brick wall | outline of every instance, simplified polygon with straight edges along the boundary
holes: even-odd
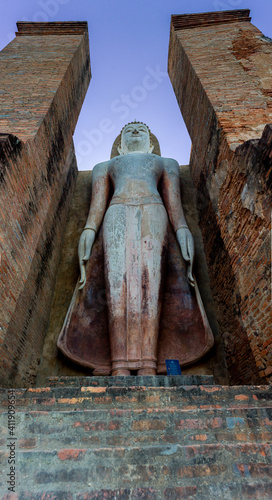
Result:
[[[271,202],[271,180],[272,112],[272,77],[270,69],[272,62],[272,42],[250,23],[249,10],[232,11],[178,16],[172,16],[169,52],[169,73],[180,108],[192,140],[191,169],[194,184],[196,189],[200,223],[203,236],[213,295],[216,302],[218,319],[225,347],[230,379],[232,384],[266,382],[272,375],[272,327],[270,278]]]
[[[0,97],[2,113],[0,121],[0,166],[1,267],[0,366],[1,385],[29,385],[35,379],[47,324],[64,226],[77,173],[72,136],[90,78],[90,67],[87,24],[83,23],[18,23],[17,37],[0,53],[1,91]]]

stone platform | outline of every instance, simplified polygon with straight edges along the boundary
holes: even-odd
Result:
[[[16,483],[15,494],[8,496],[7,474],[10,470],[9,458],[8,402],[9,389],[1,389],[0,435],[2,475],[0,481],[1,499],[9,500],[44,499],[82,500],[101,499],[113,500],[160,499],[233,499],[272,498],[272,411],[271,390],[270,386],[215,386],[211,377],[152,377],[56,377],[48,379],[47,388],[14,389],[16,418],[14,433],[16,469]]]

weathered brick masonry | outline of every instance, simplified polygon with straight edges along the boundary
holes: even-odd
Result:
[[[29,385],[34,380],[41,352],[50,309],[51,299],[65,221],[77,173],[72,137],[76,123],[90,79],[90,67],[87,22],[51,23],[20,23],[15,38],[0,54],[1,87],[0,100],[1,105],[0,134],[0,174],[1,260],[0,264],[1,282],[0,300],[1,304],[0,331],[0,369],[1,385]]]
[[[226,351],[230,380],[234,384],[264,383],[271,378],[272,362],[271,267],[270,259],[271,235],[272,129],[272,40],[266,37],[251,23],[248,9],[225,12],[172,16],[169,55],[169,73],[179,105],[192,140],[191,171],[197,193],[199,216],[203,236],[213,295],[217,305],[219,322]]]
[[[272,480],[271,426],[272,422],[270,386],[224,387],[211,384],[210,377],[58,377],[47,380],[46,387],[14,390],[16,404],[16,493],[11,496],[6,495],[9,451],[7,447],[7,409],[9,403],[7,389],[0,389],[0,462],[4,472],[0,478],[0,498],[4,500],[36,500],[40,499],[85,500],[172,500],[189,499],[198,500],[271,499]]]

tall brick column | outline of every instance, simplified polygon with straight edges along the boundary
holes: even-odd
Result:
[[[1,303],[0,324],[0,373],[1,385],[30,385],[35,379],[49,314],[64,225],[77,173],[77,169],[72,137],[77,120],[90,81],[90,67],[87,22],[31,23],[19,22],[16,37],[0,54],[1,87],[0,98],[1,105],[0,128],[0,201],[1,233],[0,240],[1,260],[0,264],[1,282],[0,299]]]
[[[192,140],[191,171],[197,194],[200,223],[203,235],[213,294],[217,304],[218,316],[226,352],[230,379],[233,384],[266,383],[272,372],[271,265],[271,248],[272,114],[272,40],[266,37],[250,23],[249,10],[230,11],[188,15],[172,16],[169,52],[169,74],[179,105]]]

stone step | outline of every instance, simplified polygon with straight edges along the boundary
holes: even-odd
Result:
[[[70,377],[66,376],[58,377],[48,377],[46,380],[49,387],[94,387],[132,387],[142,386],[149,387],[167,387],[180,386],[203,385],[214,385],[214,378],[212,375],[168,376],[160,376],[119,376],[115,377],[107,376],[81,377]]]
[[[116,386],[56,387],[18,389],[12,390],[16,400],[16,412],[23,411],[38,411],[96,409],[128,408],[132,409],[151,408],[178,408],[188,411],[197,409],[248,408],[271,407],[271,391],[270,386],[212,386],[204,385],[198,386],[151,387],[141,386],[128,387]],[[0,412],[6,412],[9,404],[8,394],[10,394],[8,389],[0,389]]]
[[[219,444],[184,446],[178,444],[168,445],[160,444],[156,446],[122,447],[114,447],[90,449],[85,448],[53,449],[49,451],[17,451],[17,475],[16,498],[23,499],[40,499],[40,498],[73,500],[116,499],[122,500],[141,499],[179,499],[184,498],[197,500],[210,499],[224,499],[271,498],[272,484],[272,455],[271,446],[267,444],[246,443],[242,444]],[[0,481],[1,491],[3,491],[5,479],[3,475]],[[7,458],[2,456],[2,461]]]
[[[89,385],[84,386],[80,380],[60,379],[60,386],[53,379],[48,387],[10,390],[4,388],[0,392],[1,405],[0,418],[0,460],[4,473],[0,479],[0,491],[7,492],[7,473],[9,469],[10,444],[16,451],[16,500],[62,499],[67,500],[124,500],[157,499],[172,500],[185,498],[198,500],[209,499],[272,498],[272,452],[271,448],[272,410],[270,386],[225,387],[214,385],[183,385],[176,377],[173,386],[166,386],[167,376],[156,382],[154,376],[142,381],[132,376],[136,385],[130,387],[124,376],[105,381],[85,380]],[[8,427],[8,418],[15,408],[15,426],[12,433]],[[4,495],[3,500],[10,499]]]
[[[170,445],[174,444],[183,445],[222,443],[237,443],[244,442],[259,443],[272,441],[272,409],[265,408],[251,409],[209,409],[188,411],[174,408],[162,409],[147,408],[149,409],[126,409],[41,412],[32,411],[26,413],[20,412],[16,414],[15,428],[14,435],[18,437],[17,449],[32,450],[36,451],[76,447],[86,447],[90,448],[115,446],[119,447],[132,446]],[[8,440],[10,436],[7,424],[7,414],[3,412],[0,416],[0,450],[5,451]]]

